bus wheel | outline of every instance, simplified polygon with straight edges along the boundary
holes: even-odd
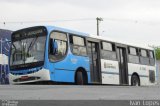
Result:
[[[133,75],[131,79],[131,85],[134,86],[140,86],[140,81],[138,76],[137,75]]]
[[[85,82],[84,79],[83,73],[80,71],[79,70],[76,74],[76,84],[79,85],[84,85]]]

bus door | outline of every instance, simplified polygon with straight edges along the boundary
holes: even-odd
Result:
[[[99,42],[96,42],[88,41],[88,52],[90,63],[90,71],[91,75],[90,73],[91,77],[91,82],[96,83],[101,83],[101,78],[100,63],[100,58],[99,53],[100,55],[99,51],[100,47],[99,49]]]
[[[120,84],[123,85],[127,85],[128,83],[128,70],[127,66],[128,68],[127,59],[127,52],[125,47],[117,47],[117,53],[119,64],[119,74]]]

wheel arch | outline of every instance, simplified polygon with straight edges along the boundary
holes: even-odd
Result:
[[[80,72],[78,71],[82,72],[82,73],[85,78],[86,83],[88,83],[88,75],[86,69],[82,67],[78,67],[75,72],[74,79],[75,83],[76,82],[76,78],[77,72]]]
[[[130,84],[131,82],[132,84],[132,78],[135,74],[138,78],[141,86],[141,82],[139,74],[137,72],[133,72],[135,73],[132,73],[130,81],[131,81]]]

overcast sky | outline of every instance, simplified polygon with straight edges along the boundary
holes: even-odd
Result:
[[[160,0],[0,0],[0,29],[8,29],[15,30],[30,26],[41,25],[53,25],[88,33],[92,34],[96,34],[96,17],[102,17],[103,21],[100,24],[100,32],[101,36],[105,36],[114,39],[127,42],[144,45],[153,45],[160,46]],[[48,20],[50,22],[44,22]],[[5,25],[2,23],[5,22]]]

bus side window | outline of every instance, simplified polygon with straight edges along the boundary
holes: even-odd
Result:
[[[139,64],[140,60],[139,62],[139,55],[138,48],[134,47],[128,47],[128,59],[130,63],[131,63]]]
[[[87,55],[87,51],[86,46],[85,38],[77,35],[70,35],[70,42],[71,50],[74,55],[85,56]]]
[[[115,44],[114,43],[102,41],[101,44],[101,58],[104,59],[113,60],[117,60],[117,58],[115,50]]]
[[[155,60],[154,51],[149,51],[150,64],[150,65],[154,66],[155,64]]]
[[[141,64],[145,65],[149,65],[149,61],[148,50],[142,49],[140,49],[140,60]]]
[[[65,33],[57,32],[52,32],[50,36],[49,47],[49,57],[50,61],[58,61],[62,59],[66,56],[67,52],[67,35]]]

